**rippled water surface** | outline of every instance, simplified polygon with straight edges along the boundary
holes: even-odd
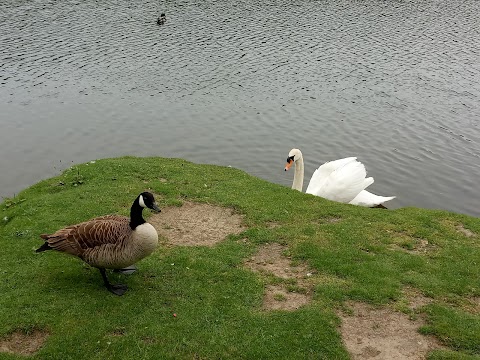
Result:
[[[479,216],[480,127],[480,1],[473,0],[359,1],[181,1],[3,0],[0,4],[0,154],[0,196],[8,196],[73,164],[94,159],[124,155],[179,157],[195,162],[234,166],[269,181],[290,186],[293,174],[282,171],[289,149],[297,146],[304,152],[307,182],[315,168],[325,161],[353,155],[366,164],[369,175],[376,179],[369,190],[380,195],[397,195],[389,207],[414,206],[445,209]],[[161,11],[166,13],[167,23],[160,27],[154,22]]]

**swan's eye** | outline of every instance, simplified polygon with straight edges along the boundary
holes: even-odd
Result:
[[[293,161],[294,161],[294,155],[287,158],[287,163],[289,163]]]

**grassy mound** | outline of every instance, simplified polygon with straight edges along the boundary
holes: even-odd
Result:
[[[414,289],[432,300],[412,316],[424,316],[427,322],[420,332],[436,336],[447,348],[430,353],[430,358],[478,358],[480,351],[480,219],[442,211],[406,208],[393,211],[363,208],[332,202],[264,181],[232,168],[195,164],[179,159],[125,157],[101,160],[72,167],[59,176],[41,182],[25,190],[13,199],[6,199],[0,206],[0,341],[6,341],[15,334],[45,333],[49,335],[33,357],[44,359],[132,359],[140,358],[185,359],[239,358],[250,359],[348,359],[349,355],[341,339],[337,312],[349,299],[379,305],[396,304],[401,311],[405,288]],[[121,298],[106,292],[97,270],[72,257],[54,252],[35,254],[34,250],[42,244],[39,235],[97,216],[113,213],[128,214],[131,203],[140,192],[148,189],[154,193],[161,208],[181,205],[183,201],[207,203],[231,208],[243,217],[245,231],[228,237],[214,246],[166,246],[165,239],[153,254],[138,264],[139,270],[131,276],[110,274],[111,281],[128,283],[129,291]],[[294,311],[265,311],[262,305],[265,286],[288,281],[291,292],[302,291],[296,282],[253,272],[244,262],[265,243],[278,243],[285,246],[287,254],[293,262],[305,264],[311,269],[312,298],[310,303]],[[0,352],[0,358],[21,358],[17,353]]]

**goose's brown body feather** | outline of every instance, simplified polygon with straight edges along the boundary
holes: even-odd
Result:
[[[152,233],[152,240],[148,239],[148,236],[143,235],[143,229],[152,225],[146,223],[133,230],[129,226],[130,218],[116,215],[107,215],[61,229],[50,235],[41,235],[50,248],[76,256],[95,267],[118,269],[126,267],[133,264],[142,258],[149,255],[155,248],[158,242],[158,238]]]

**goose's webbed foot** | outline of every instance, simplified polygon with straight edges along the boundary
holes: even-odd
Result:
[[[111,292],[116,295],[121,296],[126,292],[128,288],[127,285],[123,284],[118,284],[112,285],[114,284],[109,284],[107,287],[107,289]]]
[[[107,289],[114,294],[120,296],[124,294],[127,290],[128,289],[127,285],[121,284],[111,284],[108,279],[106,275],[106,272],[104,268],[99,268],[99,270],[101,274],[104,281],[104,284]]]
[[[115,269],[114,272],[120,273],[122,274],[129,275],[133,273],[137,270],[137,267],[134,265],[132,265],[125,268],[119,269]]]

